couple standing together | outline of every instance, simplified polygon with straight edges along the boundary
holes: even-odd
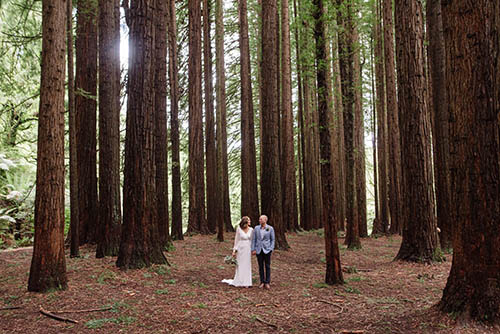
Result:
[[[251,220],[246,216],[242,218],[236,231],[233,252],[233,258],[236,254],[237,264],[234,279],[224,279],[223,282],[235,286],[249,287],[252,286],[252,277],[251,254],[256,255],[259,267],[260,283],[259,288],[263,288],[270,289],[270,278],[271,272],[270,268],[271,260],[271,255],[275,245],[275,235],[273,227],[267,224],[268,216],[262,215],[259,219],[259,225],[254,229],[250,226]]]

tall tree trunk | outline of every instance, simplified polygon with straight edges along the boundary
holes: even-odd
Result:
[[[334,171],[336,174],[336,179],[335,183],[339,186],[336,189],[338,201],[336,206],[338,213],[338,230],[345,231],[346,209],[345,174],[344,133],[343,101],[342,99],[341,82],[340,69],[338,53],[338,35],[336,35],[332,42],[333,48],[332,48],[334,76],[334,93],[335,117],[334,128],[335,130],[333,138],[335,138],[335,148]]]
[[[303,227],[305,221],[304,208],[304,202],[305,198],[304,193],[304,143],[304,124],[303,120],[304,110],[303,87],[302,71],[300,45],[299,28],[300,22],[297,15],[297,0],[293,0],[295,29],[294,29],[297,70],[296,68],[297,78],[298,102],[297,122],[299,130],[298,149],[297,148],[298,156],[299,182],[299,219],[297,220],[297,224],[293,229],[298,230]]]
[[[430,125],[428,124],[426,100],[426,85],[424,71],[422,9],[421,2],[416,0],[409,0],[396,3],[396,21],[398,72],[399,113],[401,124],[403,175],[404,194],[403,199],[403,240],[396,259],[409,261],[430,262],[435,259],[435,251],[437,247],[437,228],[434,216],[434,203],[431,174],[428,162],[431,157],[430,146],[428,140],[430,133]]]
[[[79,226],[78,193],[77,152],[76,131],[75,96],[74,70],[73,25],[72,13],[73,9],[72,0],[67,0],[67,11],[66,15],[67,21],[67,44],[68,66],[68,109],[69,117],[70,163],[69,167],[70,173],[70,251],[70,257],[79,257]]]
[[[347,212],[347,230],[345,242],[349,249],[354,249],[362,247],[359,237],[359,230],[357,222],[356,209],[355,167],[354,150],[354,63],[353,40],[353,29],[352,10],[350,2],[343,0],[336,0],[339,7],[338,16],[338,22],[341,29],[339,33],[339,56],[343,98],[344,129],[346,164],[346,190]]]
[[[223,221],[226,231],[234,231],[231,222],[229,199],[228,168],[227,147],[226,93],[225,82],[224,42],[223,0],[216,0],[216,71],[217,75],[216,92],[216,97],[217,101],[216,112],[217,124],[216,128],[217,154],[217,191],[220,197],[217,206],[217,219]],[[218,234],[218,241],[223,241],[223,235],[221,230]]]
[[[394,43],[392,11],[392,0],[383,0],[383,15],[384,27],[383,31],[384,37],[384,51],[386,84],[387,114],[387,137],[389,148],[389,161],[388,165],[389,181],[389,191],[390,227],[391,233],[398,233],[401,231],[403,222],[402,209],[403,202],[402,193],[401,149],[400,142],[400,123],[398,113],[398,108],[396,86],[396,76],[394,56]]]
[[[120,114],[120,79],[115,68],[120,61],[119,54],[115,50],[120,47],[116,40],[116,30],[120,29],[115,16],[116,1],[100,0],[99,5],[99,124],[99,219],[96,257],[113,256],[118,255],[121,229],[121,217],[120,194],[119,128],[115,122],[116,116]]]
[[[469,318],[498,324],[500,317],[500,250],[498,246],[500,242],[500,190],[498,108],[500,103],[498,70],[500,14],[500,7],[497,1],[443,1],[443,22],[446,47],[446,79],[450,118],[450,152],[452,217],[456,225],[453,237],[453,263],[440,305],[444,312],[462,313],[465,319]]]
[[[167,134],[167,53],[167,14],[166,14],[168,3],[163,0],[156,0],[155,25],[155,35],[154,58],[155,69],[154,88],[155,98],[154,102],[155,132],[155,153],[156,175],[156,193],[158,209],[158,229],[160,241],[163,247],[167,246],[170,241],[169,226],[168,197],[168,162],[167,145],[168,141]]]
[[[75,107],[76,112],[78,177],[79,194],[80,236],[80,244],[95,243],[97,235],[98,211],[97,176],[97,134],[96,130],[97,64],[97,1],[89,0],[77,1],[76,59],[76,75],[75,79],[76,89]]]
[[[251,220],[254,224],[258,222],[259,214],[256,157],[255,135],[254,124],[254,114],[252,90],[249,39],[248,31],[247,4],[247,0],[239,0],[239,36],[240,56],[241,70],[240,68],[241,90],[241,189],[241,216],[249,216]]]
[[[127,85],[128,96],[125,153],[124,186],[123,193],[124,207],[122,235],[118,257],[116,262],[117,266],[124,269],[148,267],[152,264],[162,264],[167,262],[162,250],[161,241],[159,237],[157,221],[158,217],[156,193],[155,144],[154,136],[155,122],[155,112],[154,108],[155,94],[154,88],[155,68],[154,48],[155,44],[155,11],[154,0],[141,0],[132,2],[130,10],[129,57],[129,77]]]
[[[45,0],[42,4],[42,59],[39,112],[36,189],[35,202],[35,232],[33,252],[28,284],[28,291],[44,292],[52,289],[66,289],[67,285],[66,267],[64,249],[64,106],[66,18],[66,2]]]
[[[282,176],[283,210],[283,222],[287,230],[294,230],[298,222],[297,195],[297,190],[295,164],[294,134],[293,127],[292,96],[291,67],[290,35],[289,6],[288,0],[281,0],[281,71],[281,102],[281,150]]]
[[[326,268],[325,282],[330,285],[343,283],[343,277],[341,268],[340,257],[337,235],[337,227],[338,225],[335,208],[335,195],[333,171],[331,161],[332,142],[330,137],[332,126],[332,93],[329,55],[328,38],[325,20],[326,14],[326,9],[323,0],[314,0],[314,11],[315,27],[314,31],[316,43],[316,52],[318,95],[318,103],[321,161],[321,175],[323,206],[323,210],[325,238],[325,246]]]
[[[201,17],[200,0],[188,0],[189,24],[189,58],[188,62],[189,82],[188,101],[189,99],[189,208],[188,233],[199,233],[206,234],[209,232],[205,214],[205,196],[204,173],[203,130],[201,84]]]
[[[211,1],[207,0],[203,0],[203,30],[204,74],[205,106],[205,134],[206,138],[205,143],[206,165],[207,209],[207,222],[210,233],[215,233],[217,228],[217,205],[218,201],[217,178],[217,166],[215,129],[214,110],[212,61],[211,32]]]
[[[377,0],[377,8],[378,18],[375,23],[375,47],[374,51],[375,55],[376,96],[377,122],[377,140],[379,187],[380,213],[380,218],[373,227],[372,234],[374,235],[387,233],[389,228],[389,205],[388,201],[389,197],[387,186],[388,186],[388,160],[389,150],[387,136],[387,114],[385,106],[385,91],[384,60],[382,32],[381,17],[381,11],[380,0]]]
[[[446,91],[445,72],[446,65],[445,60],[445,47],[441,11],[441,0],[427,0],[426,19],[429,43],[428,48],[428,53],[430,72],[430,95],[432,99],[429,104],[432,108],[431,112],[433,119],[432,137],[434,140],[434,167],[436,183],[435,186],[437,210],[437,224],[441,231],[439,235],[440,239],[440,244],[443,249],[450,249],[452,246],[452,238],[453,224],[451,219],[450,208],[449,148],[448,104]]]
[[[168,19],[168,41],[169,63],[169,77],[171,118],[170,131],[172,162],[172,231],[171,235],[173,240],[183,240],[181,190],[180,155],[179,121],[178,118],[179,89],[178,70],[177,31],[176,16],[175,0],[169,0],[167,11]]]
[[[367,224],[366,182],[365,151],[364,124],[364,117],[362,103],[362,67],[360,59],[359,35],[356,27],[355,26],[353,40],[355,46],[354,55],[354,83],[355,91],[354,95],[355,101],[354,137],[355,157],[356,189],[357,211],[357,222],[359,230],[359,237],[368,237]]]
[[[319,220],[321,220],[322,211],[322,206],[321,191],[318,180],[319,178],[317,166],[319,162],[319,156],[316,155],[315,146],[317,132],[314,120],[313,103],[312,99],[313,91],[311,87],[315,81],[313,77],[314,71],[314,52],[313,45],[309,42],[313,39],[312,30],[306,20],[302,18],[302,35],[299,41],[302,56],[300,59],[302,78],[303,104],[302,126],[303,130],[303,161],[302,165],[304,182],[303,184],[304,192],[304,209],[302,214],[303,218],[301,223],[301,227],[306,230],[310,230],[319,226]],[[307,13],[307,7],[303,0],[300,4],[302,13]]]
[[[261,203],[262,213],[268,216],[269,220],[269,224],[274,226],[276,234],[276,249],[289,249],[285,234],[285,228],[282,218],[282,194],[281,189],[278,134],[279,118],[279,111],[277,107],[277,86],[276,51],[277,44],[276,35],[277,24],[276,19],[277,8],[276,0],[264,0],[262,3],[262,53],[261,72],[267,75],[262,76],[261,89],[262,100],[261,101],[262,108],[261,123],[262,127],[261,138],[262,165],[261,180]]]
[[[370,98],[372,115],[371,118],[372,143],[373,165],[374,194],[375,214],[373,225],[379,224],[380,216],[379,191],[378,181],[377,152],[376,120],[376,116],[375,93],[375,84],[374,79],[375,75],[374,64],[374,34],[372,29],[370,41],[370,60],[371,88],[371,94]]]

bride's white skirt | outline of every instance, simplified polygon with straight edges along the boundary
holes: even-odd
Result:
[[[238,265],[236,267],[235,275],[233,279],[223,279],[222,282],[234,286],[241,287],[252,286],[252,277],[251,254],[251,249],[250,240],[242,240],[238,246],[238,251],[236,256]]]

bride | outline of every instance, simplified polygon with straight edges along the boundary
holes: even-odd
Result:
[[[233,257],[236,255],[237,264],[234,279],[224,279],[221,281],[230,285],[240,287],[248,287],[252,286],[252,278],[251,255],[251,242],[253,234],[253,229],[250,225],[250,217],[244,216],[241,220],[235,234],[235,238],[233,250]]]

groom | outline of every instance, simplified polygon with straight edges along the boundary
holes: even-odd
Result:
[[[257,226],[254,230],[254,236],[252,240],[251,248],[252,254],[256,254],[259,266],[260,282],[259,288],[263,288],[270,289],[270,283],[271,271],[270,267],[271,261],[271,255],[275,245],[275,235],[273,227],[267,224],[268,218],[266,215],[261,215],[259,219],[260,226]]]

